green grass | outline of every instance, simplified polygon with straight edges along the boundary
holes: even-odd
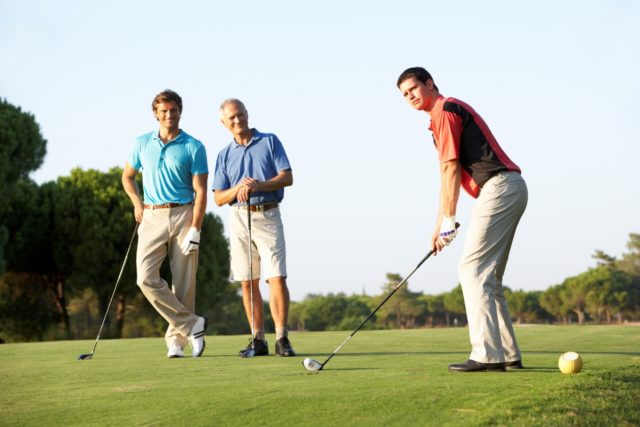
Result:
[[[209,336],[203,358],[166,359],[163,338],[100,341],[93,360],[77,361],[77,355],[91,351],[94,341],[74,341],[0,345],[0,425],[303,425],[318,426],[341,425],[448,425],[563,426],[640,425],[640,326],[532,326],[516,328],[527,369],[515,373],[448,373],[447,364],[467,359],[469,349],[466,329],[383,331],[360,331],[320,373],[307,373],[300,364],[305,356],[322,361],[346,339],[350,332],[292,333],[290,337],[300,356],[289,359],[272,356],[241,360],[234,354],[248,342],[245,336]],[[557,359],[564,351],[578,351],[584,359],[584,370],[578,375],[562,375],[557,368]],[[274,336],[268,337],[273,350]]]

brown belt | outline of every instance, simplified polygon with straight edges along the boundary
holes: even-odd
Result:
[[[151,205],[145,204],[144,207],[146,209],[160,209],[173,208],[183,206],[191,205],[193,203],[191,202],[183,204],[177,203],[169,203],[157,205]]]
[[[250,211],[255,212],[263,212],[271,209],[276,208],[280,205],[279,204],[274,202],[275,203],[268,203],[260,205],[251,205],[250,207]]]

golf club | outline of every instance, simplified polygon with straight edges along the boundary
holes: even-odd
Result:
[[[367,322],[396,292],[419,268],[434,252],[433,248],[426,255],[417,265],[412,272],[399,283],[395,287],[384,299],[370,314],[347,338],[341,345],[337,347],[335,351],[322,363],[310,358],[305,358],[302,363],[304,368],[308,371],[316,372],[322,370],[324,367],[336,354]],[[458,228],[460,224],[456,223],[456,228]]]
[[[250,303],[251,339],[251,348],[244,351],[241,356],[243,358],[251,358],[255,356],[255,339],[254,332],[255,334],[253,295],[253,276],[252,253],[252,239],[251,210],[250,195],[247,204],[247,214],[248,236],[249,264],[249,271]]]
[[[101,325],[93,348],[91,352],[92,353],[82,354],[78,356],[78,360],[82,360],[91,359],[94,354],[104,326],[110,309],[111,304],[115,295],[116,291],[124,270],[129,254],[131,248],[136,235],[139,223],[138,225],[137,221],[124,259],[124,260],[117,279],[115,285],[111,298],[109,302]]]

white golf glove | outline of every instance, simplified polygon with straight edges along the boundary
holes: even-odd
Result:
[[[439,238],[438,240],[442,245],[447,246],[453,241],[457,234],[457,230],[455,221],[455,217],[448,217],[443,215],[441,224],[440,229]]]
[[[198,250],[199,248],[200,236],[200,232],[195,227],[191,227],[185,237],[181,245],[182,251],[185,255],[189,255],[189,254]]]

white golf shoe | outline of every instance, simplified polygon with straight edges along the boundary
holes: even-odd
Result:
[[[168,358],[180,358],[184,357],[184,353],[182,348],[177,344],[173,343],[169,347],[167,355]]]
[[[191,332],[188,338],[192,349],[192,357],[200,357],[203,352],[205,348],[205,342],[204,338],[206,329],[208,324],[208,319],[204,317],[198,317],[198,320],[192,328]]]

